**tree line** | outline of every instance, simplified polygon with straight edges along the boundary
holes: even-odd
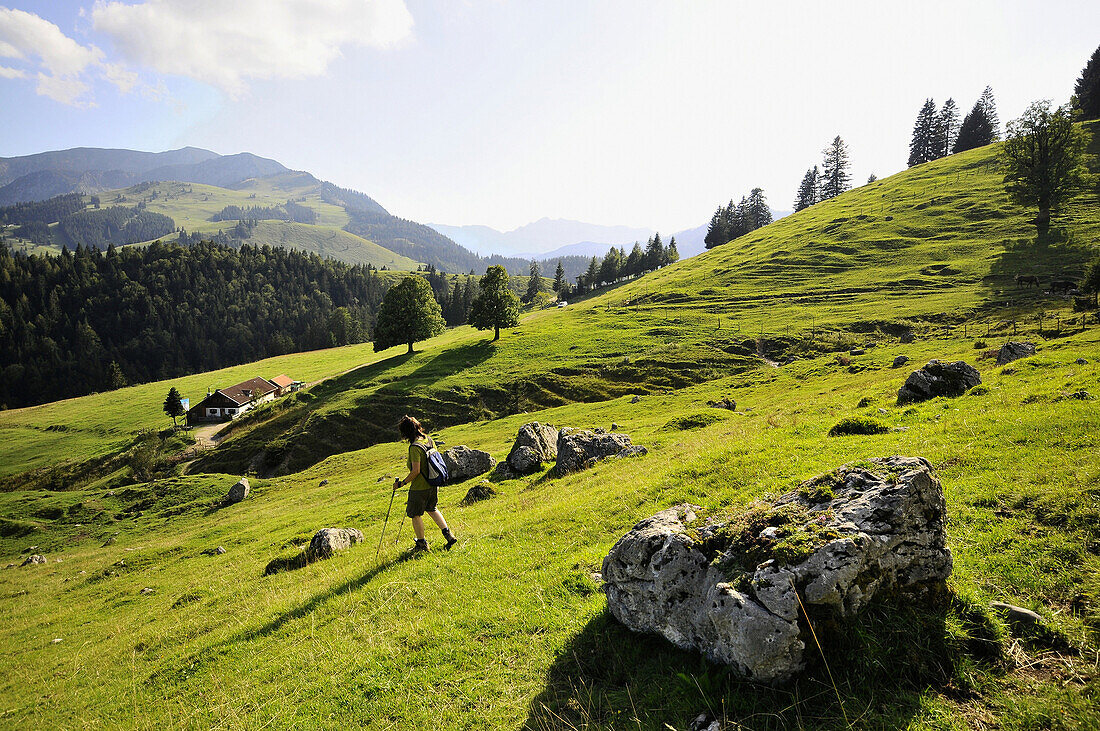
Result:
[[[208,242],[185,246],[156,242],[146,247],[62,250],[60,255],[25,255],[0,245],[0,406],[17,407],[112,389],[133,382],[143,382],[225,367],[275,355],[365,341],[374,323],[374,316],[390,281],[371,267],[354,266],[287,249],[246,245],[236,249]]]
[[[772,222],[773,218],[762,189],[758,187],[752,189],[748,197],[743,196],[737,205],[731,199],[726,206],[718,208],[709,223],[704,242],[707,250],[724,244]]]
[[[276,220],[289,221],[306,224],[315,224],[317,220],[317,215],[315,211],[307,206],[288,200],[284,205],[271,207],[257,206],[242,207],[235,205],[228,205],[212,216],[210,220],[214,222],[248,220]]]
[[[584,273],[575,277],[576,286],[569,285],[563,266],[559,261],[552,287],[560,296],[567,296],[572,293],[582,294],[590,292],[598,288],[639,276],[666,266],[680,259],[674,236],[670,238],[666,246],[658,233],[648,239],[644,250],[639,242],[635,242],[629,254],[621,247],[611,247],[603,258],[592,256]]]
[[[999,120],[991,86],[987,86],[969,113],[959,123],[959,111],[953,99],[949,98],[938,111],[933,98],[927,98],[919,111],[912,132],[908,162],[909,167],[957,153],[991,144],[1000,138]]]

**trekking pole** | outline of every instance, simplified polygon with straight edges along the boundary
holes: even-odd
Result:
[[[392,508],[392,506],[397,489],[395,485],[391,494],[391,498],[384,523],[383,530],[380,536],[380,540],[376,552],[376,562],[380,555],[380,550],[384,537],[384,536]]]

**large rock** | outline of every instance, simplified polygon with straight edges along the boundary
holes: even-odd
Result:
[[[361,531],[351,528],[326,528],[317,532],[312,538],[309,545],[304,552],[307,560],[312,561],[327,558],[333,555],[336,551],[349,549],[352,545],[363,542],[363,535]]]
[[[963,361],[947,362],[932,360],[919,370],[912,372],[898,393],[897,404],[902,404],[923,401],[940,396],[954,397],[960,396],[973,387],[981,383],[980,373],[972,366]]]
[[[1007,342],[999,349],[996,361],[997,365],[1003,365],[1021,358],[1028,357],[1034,355],[1036,351],[1035,344],[1028,342]]]
[[[455,482],[463,481],[491,471],[497,464],[496,460],[486,451],[472,449],[464,445],[459,445],[449,449],[442,453],[448,472],[450,481]]]
[[[556,473],[562,475],[591,467],[598,461],[612,457],[621,458],[646,455],[647,451],[645,447],[633,444],[630,437],[622,433],[609,433],[602,431],[576,430],[566,427],[560,430],[557,441],[557,460]]]
[[[557,448],[558,430],[553,426],[536,422],[532,422],[522,426],[518,431],[516,440],[507,458],[507,462],[511,469],[520,474],[527,474],[538,471],[543,463],[554,461],[557,456]]]
[[[225,499],[226,504],[233,504],[242,501],[250,493],[250,485],[247,477],[242,477],[236,484],[231,487]]]
[[[642,521],[616,543],[602,565],[610,613],[632,630],[660,634],[681,648],[698,650],[712,660],[732,666],[741,676],[774,684],[794,677],[803,667],[805,619],[798,597],[811,614],[829,614],[841,621],[859,612],[878,592],[918,594],[942,587],[953,567],[944,539],[945,502],[939,481],[924,458],[892,457],[872,460],[870,466],[847,466],[809,481],[772,503],[758,503],[737,514],[705,516],[698,507],[679,504]]]

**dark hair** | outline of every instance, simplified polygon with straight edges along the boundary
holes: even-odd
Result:
[[[427,435],[420,423],[416,418],[405,415],[398,426],[400,432],[404,438],[411,442],[415,441],[419,437],[425,437]]]

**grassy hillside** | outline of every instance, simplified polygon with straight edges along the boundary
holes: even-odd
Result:
[[[246,208],[251,206],[274,207],[293,199],[317,212],[317,224],[270,220],[260,221],[253,231],[248,244],[281,246],[337,259],[352,264],[371,264],[378,268],[407,271],[415,270],[419,263],[344,230],[350,219],[342,207],[322,200],[319,183],[311,176],[301,173],[285,173],[268,177],[248,180],[230,189],[209,185],[175,182],[141,183],[132,187],[98,194],[103,206],[117,205],[132,206],[143,203],[148,211],[165,215],[189,233],[201,232],[208,237],[233,228],[235,221],[211,221],[214,215],[231,205]],[[60,250],[60,246],[36,246],[13,237],[9,229],[8,238],[21,252],[38,253]]]
[[[1100,229],[1095,190],[1079,196],[1050,238],[1037,242],[1026,213],[1004,201],[990,147],[929,163],[781,220],[749,236],[563,309],[534,312],[496,343],[468,328],[453,329],[412,355],[343,349],[281,361],[272,373],[344,373],[239,423],[219,449],[184,475],[124,487],[0,492],[0,558],[16,563],[34,545],[51,563],[0,571],[2,718],[13,726],[126,725],[424,728],[684,728],[704,710],[748,728],[927,728],[1088,729],[1100,726],[1100,460],[1096,458],[1100,410],[1067,394],[1084,390],[1100,396],[1100,326],[1065,299],[1014,287],[1015,273],[1078,274]],[[800,682],[778,690],[756,687],[659,639],[631,634],[609,618],[595,574],[611,544],[638,520],[679,501],[732,508],[850,461],[894,454],[926,456],[944,482],[955,571],[946,607],[880,603],[849,631],[820,627],[828,669],[816,660]],[[422,413],[442,442],[487,449],[501,460],[525,421],[605,429],[615,422],[651,453],[560,479],[542,475],[499,482],[495,499],[460,508],[467,484],[445,487],[441,507],[461,539],[454,551],[405,561],[410,532],[396,505],[378,562],[374,554],[404,450],[391,433],[396,415]],[[138,388],[0,416],[4,459],[79,457],[91,442],[65,441],[71,430],[120,428],[134,407],[118,397]],[[964,397],[896,408],[895,395],[909,370],[889,367],[899,353],[913,360],[964,359],[980,368],[984,387]],[[293,555],[314,531],[333,524],[361,528],[367,541],[332,560],[264,577],[268,562]],[[1044,617],[1043,630],[1017,638],[987,606],[994,599],[1032,608]],[[876,417],[894,430],[875,436],[826,437],[837,420],[856,415]],[[987,352],[1013,336],[1038,343],[1036,356],[999,369]],[[214,506],[245,468],[280,476],[254,479],[252,496],[234,507]],[[142,390],[157,421],[165,383]],[[19,430],[44,436],[40,449],[19,451]],[[706,400],[736,397],[738,412],[709,409]]]

